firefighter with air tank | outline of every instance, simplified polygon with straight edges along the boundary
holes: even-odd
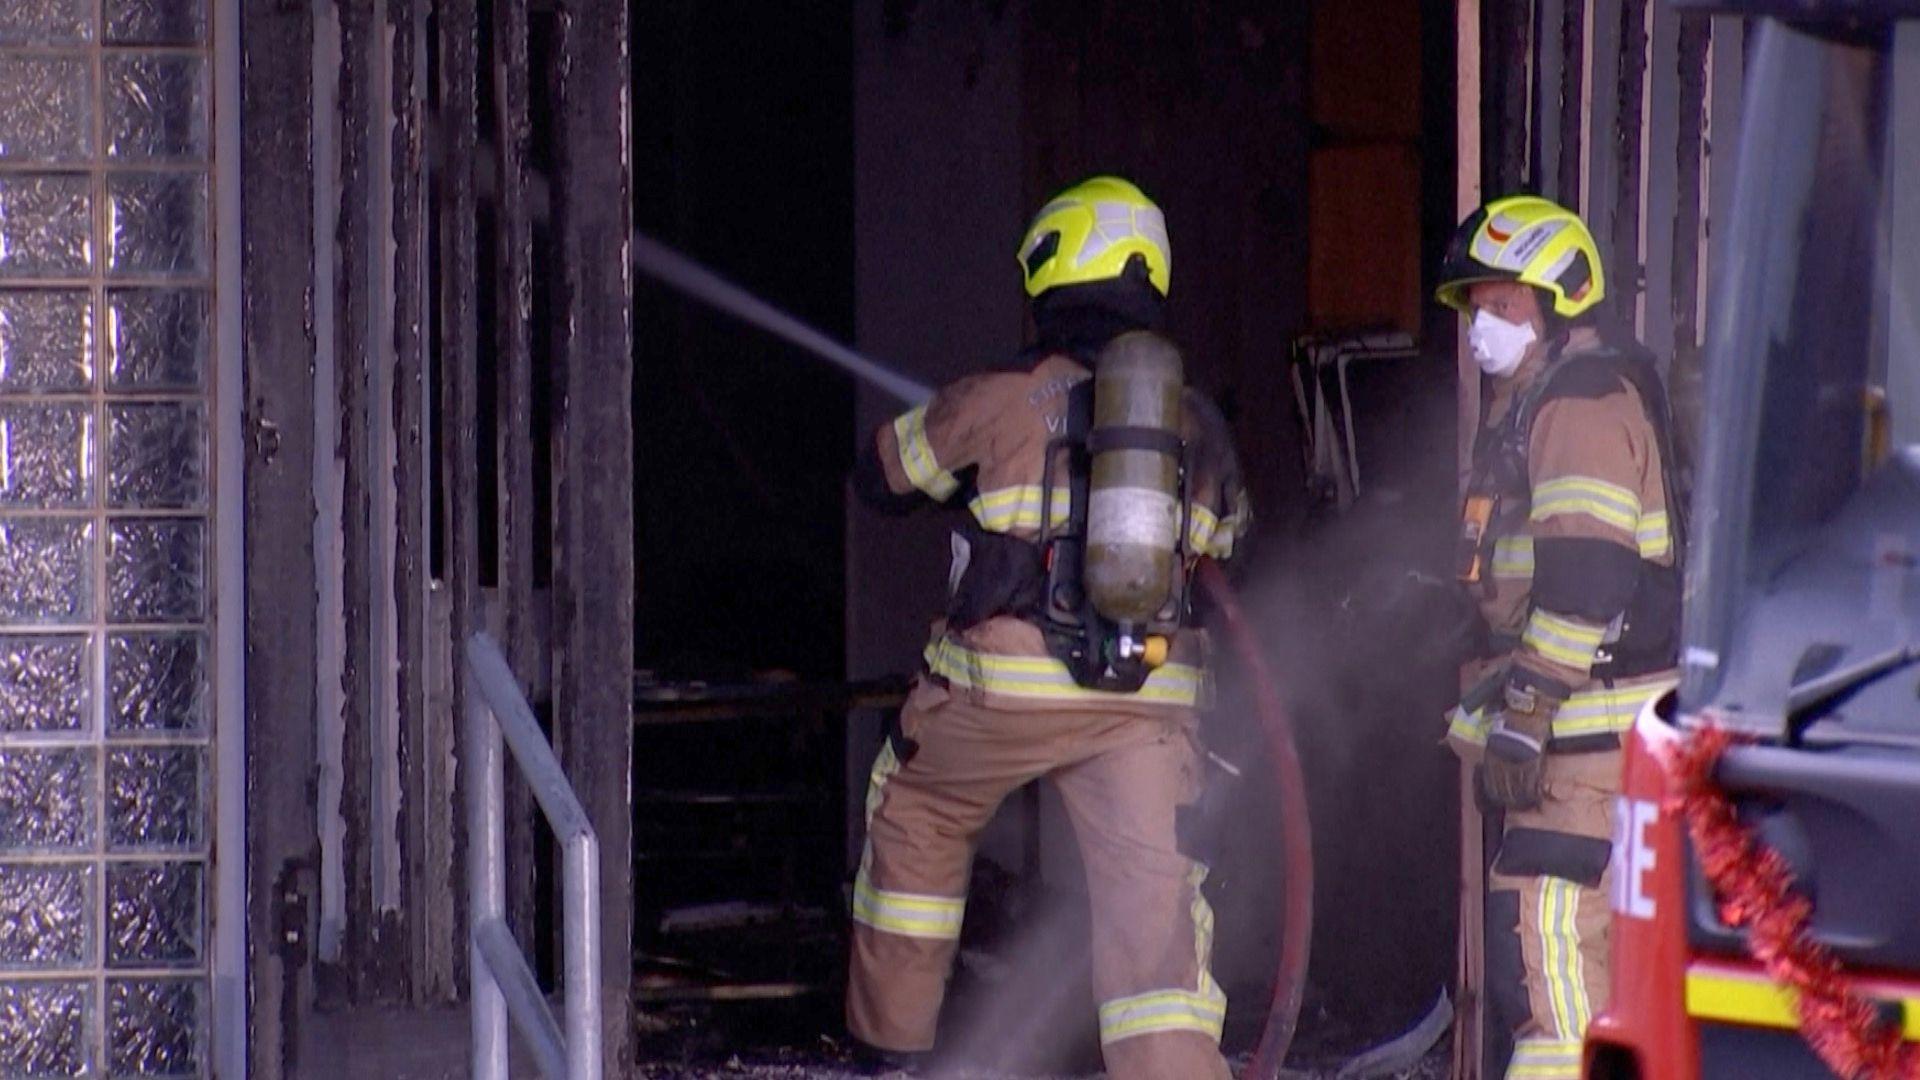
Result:
[[[975,841],[1003,800],[1022,785],[1046,777],[1060,792],[1087,870],[1099,1031],[1109,1074],[1120,1079],[1229,1077],[1218,1047],[1226,998],[1208,970],[1214,919],[1200,888],[1207,869],[1176,843],[1176,810],[1198,796],[1202,773],[1195,714],[1204,687],[1203,644],[1188,615],[1186,572],[1198,557],[1227,558],[1249,525],[1248,505],[1225,422],[1207,401],[1185,388],[1180,353],[1157,332],[1171,276],[1170,250],[1162,211],[1129,181],[1102,175],[1064,191],[1039,210],[1018,252],[1038,339],[1010,368],[965,377],[876,431],[856,468],[856,488],[869,503],[902,510],[929,500],[966,508],[965,524],[954,534],[947,614],[935,624],[907,704],[873,766],[867,802],[868,837],[853,891],[854,931],[846,1017],[852,1034],[887,1062],[911,1064],[931,1050],[950,967],[957,950]]]

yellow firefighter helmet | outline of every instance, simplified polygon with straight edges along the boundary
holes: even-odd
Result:
[[[1028,297],[1037,297],[1055,287],[1120,279],[1132,258],[1139,255],[1145,263],[1150,284],[1164,298],[1170,287],[1171,255],[1164,215],[1158,206],[1131,182],[1115,176],[1096,176],[1065,190],[1048,202],[1036,215],[1017,252]]]
[[[1491,281],[1516,281],[1550,293],[1554,315],[1571,320],[1593,309],[1605,296],[1605,277],[1596,243],[1580,216],[1552,201],[1538,196],[1523,195],[1498,199],[1479,208],[1462,223],[1454,235],[1442,265],[1436,300],[1458,311],[1468,314],[1467,291],[1472,284]]]

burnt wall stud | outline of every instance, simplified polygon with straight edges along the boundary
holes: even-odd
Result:
[[[312,100],[311,65],[285,60],[312,55],[314,8],[260,1],[245,4],[241,94],[247,114],[276,117],[275,123],[250,127],[242,145],[242,279],[251,283],[241,299],[248,429],[261,434],[243,467],[247,518],[245,557],[249,566],[274,566],[277,572],[246,577],[248,970],[251,987],[249,1076],[266,1080],[292,1075],[298,1020],[312,1004],[312,971],[283,946],[283,885],[301,880],[291,868],[317,865],[315,730],[316,708],[313,440],[294,434],[312,431],[314,400]],[[301,929],[312,933],[310,913]]]
[[[1561,117],[1559,126],[1560,140],[1557,163],[1559,200],[1563,205],[1574,206],[1580,201],[1583,134],[1585,114],[1582,92],[1586,66],[1584,53],[1587,10],[1587,0],[1564,0],[1559,38],[1562,57],[1560,67],[1561,78],[1558,101]]]
[[[1610,193],[1594,192],[1595,201],[1606,197],[1613,202],[1608,299],[1621,319],[1631,325],[1635,301],[1645,287],[1640,240],[1644,142],[1643,104],[1646,94],[1645,78],[1648,70],[1648,0],[1620,0],[1619,78],[1613,89],[1619,101],[1612,136],[1615,147],[1614,187]],[[1597,97],[1604,89],[1596,84],[1594,92]]]
[[[499,382],[497,401],[498,580],[505,616],[503,647],[523,691],[531,695],[539,663],[533,606],[534,504],[532,372],[532,231],[529,199],[528,158],[531,138],[527,0],[493,0],[493,47],[496,130],[501,178],[497,232],[496,364]],[[523,951],[533,954],[535,906],[533,804],[525,783],[512,771],[506,784],[506,828],[509,922]]]
[[[343,566],[345,639],[341,680],[343,693],[343,737],[340,809],[345,824],[340,858],[345,881],[346,913],[341,959],[344,992],[357,1001],[366,989],[362,981],[372,946],[373,902],[371,873],[373,636],[372,496],[369,467],[371,384],[371,303],[368,269],[371,253],[371,181],[367,164],[371,90],[370,53],[375,27],[374,0],[339,0],[341,58],[336,123],[339,164],[334,275],[335,299],[335,392],[340,426],[338,452],[342,464]]]
[[[556,565],[553,627],[556,640],[555,733],[561,759],[598,834],[601,849],[604,1048],[607,1075],[623,1075],[630,1055],[628,993],[631,976],[631,769],[635,572],[633,558],[633,361],[628,8],[623,0],[562,0],[558,7],[560,54],[557,70],[559,181],[555,211],[562,259],[556,438]]]
[[[424,0],[387,0],[386,13],[392,36],[390,108],[393,125],[389,180],[393,187],[392,237],[394,256],[392,410],[395,491],[393,596],[396,631],[397,749],[403,808],[397,819],[403,915],[398,926],[383,935],[383,952],[404,965],[402,984],[415,1004],[453,998],[452,961],[458,934],[452,923],[451,869],[438,855],[448,846],[453,822],[444,798],[434,798],[436,764],[447,752],[446,743],[437,741],[427,702],[428,665],[435,650],[428,640],[427,488],[425,283],[424,106],[420,50]]]
[[[440,443],[443,465],[447,557],[445,573],[450,594],[453,641],[464,642],[479,625],[477,435],[476,219],[474,181],[477,134],[477,16],[475,0],[450,0],[438,7],[438,126],[444,149],[439,186],[440,375],[442,392]],[[454,664],[452,705],[445,730],[436,733],[437,745],[452,746],[468,692],[464,668]],[[460,938],[453,957],[456,984],[465,985],[468,950],[464,890],[454,888],[454,923]],[[449,883],[465,882],[465,834],[456,824],[449,824],[454,838]],[[453,808],[466,778],[457,775]]]

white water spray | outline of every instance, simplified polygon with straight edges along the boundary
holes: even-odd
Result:
[[[932,398],[932,389],[864,356],[716,274],[686,256],[637,231],[632,234],[632,257],[635,269],[687,295],[757,327],[836,366],[865,383],[913,406]]]
[[[639,272],[701,302],[759,328],[835,366],[872,387],[910,405],[922,404],[934,396],[931,388],[861,354],[722,277],[687,256],[635,229],[630,238],[632,266]],[[553,191],[544,173],[531,173],[526,199],[536,221],[552,222]],[[488,185],[493,175],[482,169],[482,197],[499,197]],[[482,143],[483,157],[491,152],[487,143]]]

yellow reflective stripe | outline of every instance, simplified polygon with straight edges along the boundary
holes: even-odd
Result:
[[[1547,877],[1541,879],[1536,928],[1542,943],[1542,972],[1550,1013],[1548,1019],[1554,1032],[1564,1039],[1571,1035],[1570,1010],[1566,994],[1562,953],[1564,946],[1557,931],[1559,923],[1557,909],[1560,903],[1559,879]]]
[[[1165,990],[1141,994],[1102,1003],[1099,1008],[1100,1039],[1103,1045],[1142,1035],[1176,1031],[1199,1032],[1217,1041],[1220,1037],[1226,1010],[1225,996],[1182,990]]]
[[[1785,1029],[1798,1028],[1797,994],[1775,983],[1761,972],[1693,965],[1685,975],[1685,1007],[1689,1016],[1706,1020]],[[1880,1002],[1897,1002],[1904,1006],[1904,1039],[1920,1042],[1920,995],[1909,986],[1881,988],[1869,980],[1854,980],[1851,988],[1864,996]]]
[[[927,408],[923,404],[899,416],[893,423],[901,466],[913,486],[935,499],[943,501],[953,495],[959,486],[958,480],[941,466],[926,433],[925,422]]]
[[[964,899],[890,891],[877,888],[871,884],[872,850],[870,839],[863,852],[854,887],[852,916],[855,921],[879,931],[903,936],[939,940],[957,940],[964,914]],[[890,739],[883,742],[871,771],[865,806],[866,820],[869,826],[880,807],[887,784],[901,766]]]
[[[960,936],[965,904],[964,898],[951,898],[882,890],[872,886],[864,866],[856,878],[852,913],[855,921],[880,931],[901,936],[935,940],[957,940]]]
[[[1041,506],[1045,492],[1041,485],[1011,485],[979,493],[968,499],[969,508],[983,529],[998,533],[1022,531],[1038,532],[1041,527]],[[1237,536],[1237,523],[1244,517],[1237,512],[1223,520],[1210,508],[1197,504],[1190,504],[1187,547],[1193,554],[1225,559],[1231,556]],[[1051,512],[1051,525],[1061,525],[1068,521],[1070,510],[1068,496],[1064,490],[1056,489]]]
[[[1620,734],[1629,730],[1645,704],[1674,687],[1677,681],[1671,676],[1660,676],[1650,680],[1623,682],[1612,688],[1602,686],[1577,692],[1556,712],[1552,725],[1552,736],[1557,739],[1606,734]],[[1448,712],[1448,737],[1483,746],[1490,730],[1490,718],[1485,712],[1470,714],[1457,705]]]
[[[1496,541],[1492,565],[1493,574],[1496,578],[1531,579],[1535,569],[1533,538],[1524,536],[1503,538]],[[1635,533],[1638,553],[1642,558],[1652,560],[1668,555],[1672,549],[1668,515],[1664,511],[1640,517]]]
[[[1221,520],[1211,508],[1197,504],[1190,504],[1188,508],[1188,522],[1187,547],[1192,554],[1224,559],[1231,554],[1234,537],[1230,526],[1223,531]]]
[[[1127,700],[1193,707],[1199,701],[1203,675],[1199,668],[1183,664],[1166,664],[1154,670],[1138,692],[1127,694],[1089,689],[1077,684],[1061,662],[1051,657],[1010,656],[980,653],[944,637],[929,643],[923,654],[929,670],[955,687],[1036,700]]]
[[[1187,545],[1190,552],[1196,555],[1225,559],[1231,557],[1237,535],[1237,529],[1243,516],[1238,510],[1223,521],[1213,509],[1196,503],[1189,505],[1189,523]]]
[[[1512,1058],[1505,1076],[1507,1080],[1579,1080],[1581,1057],[1581,1042],[1551,1039],[1521,1039],[1516,1041]]]
[[[1526,536],[1500,538],[1496,541],[1491,568],[1494,578],[1530,579],[1535,571],[1533,538]]]
[[[871,885],[872,848],[870,839],[864,850],[855,881],[852,915],[855,921],[881,931],[905,936],[946,940],[957,939],[965,900],[884,891]],[[865,807],[866,820],[869,827],[882,802],[885,788],[901,766],[890,739],[883,743],[871,771]]]
[[[1204,555],[1209,554],[1208,547],[1212,542],[1219,528],[1219,518],[1210,508],[1197,504],[1193,504],[1188,507],[1188,521],[1187,546],[1194,553]]]
[[[1642,559],[1657,559],[1670,553],[1672,549],[1669,514],[1663,510],[1640,516],[1635,533],[1636,542]]]
[[[1554,877],[1542,877],[1538,926],[1542,941],[1544,977],[1555,1031],[1561,1039],[1577,1042],[1582,1037],[1591,1018],[1591,1005],[1586,992],[1577,918],[1581,891],[1575,883]]]
[[[1571,1033],[1574,1038],[1583,1038],[1592,1018],[1592,1003],[1587,991],[1585,972],[1585,960],[1578,920],[1583,890],[1573,882],[1561,882],[1563,901],[1561,915],[1568,984],[1568,998],[1572,1013],[1573,1028]]]
[[[1585,672],[1591,667],[1596,653],[1606,633],[1605,625],[1592,625],[1565,618],[1536,607],[1531,613],[1521,639],[1523,644],[1549,660]]]
[[[1664,675],[1645,680],[1619,682],[1612,688],[1601,686],[1575,693],[1555,714],[1551,730],[1555,738],[1571,738],[1585,735],[1621,734],[1629,730],[1639,713],[1648,701],[1658,697],[1677,685],[1677,679]]]
[[[1043,490],[1040,485],[1018,485],[980,493],[969,499],[969,507],[982,528],[991,532],[1006,533],[1018,530],[1039,531],[1041,523],[1040,519]],[[1067,494],[1056,490],[1051,521],[1056,525],[1066,523],[1069,515]]]
[[[1098,1010],[1102,1045],[1137,1036],[1172,1031],[1197,1031],[1219,1041],[1226,1009],[1226,996],[1209,972],[1216,918],[1201,889],[1209,871],[1205,863],[1191,862],[1186,880],[1191,895],[1189,912],[1195,935],[1194,945],[1197,970],[1197,990],[1158,990],[1103,1002]]]
[[[1577,476],[1564,476],[1545,481],[1535,486],[1532,493],[1531,521],[1538,522],[1565,515],[1586,515],[1626,532],[1635,532],[1640,519],[1641,505],[1638,496],[1631,490],[1599,479]]]
[[[1448,737],[1462,740],[1475,745],[1484,746],[1490,732],[1490,721],[1485,712],[1467,713],[1461,706],[1457,705],[1448,714],[1449,723]]]
[[[881,748],[870,771],[869,782],[864,811],[870,838],[864,843],[857,879],[862,879],[869,873],[872,859],[872,848],[870,832],[873,819],[881,805],[887,783],[900,767],[900,762],[894,751],[891,739],[882,741]]]
[[[899,761],[890,739],[884,739],[869,776],[869,787],[865,803],[866,823],[870,826],[874,815],[880,806],[886,784],[899,769]]]

